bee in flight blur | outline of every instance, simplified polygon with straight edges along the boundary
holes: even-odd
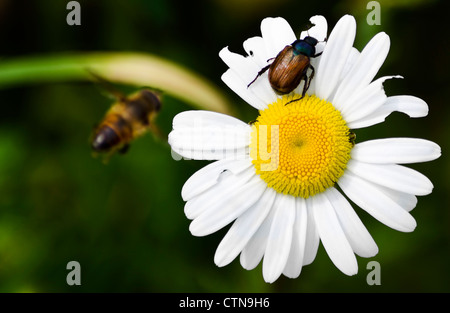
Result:
[[[117,151],[124,154],[128,149],[131,142],[136,138],[144,134],[148,131],[152,131],[159,136],[162,135],[154,124],[154,120],[161,107],[160,96],[155,92],[148,89],[143,89],[127,97],[117,90],[113,89],[109,83],[96,75],[94,75],[102,84],[106,84],[110,93],[114,95],[116,101],[107,112],[102,120],[95,129],[92,138],[91,145],[94,152],[110,155]]]

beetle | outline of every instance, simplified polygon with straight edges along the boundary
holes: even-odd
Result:
[[[307,35],[304,39],[297,39],[290,45],[285,46],[283,50],[279,52],[277,56],[266,61],[274,60],[273,62],[260,70],[254,80],[248,84],[247,88],[255,82],[257,78],[268,70],[269,70],[268,78],[271,86],[277,94],[283,95],[291,92],[298,87],[303,79],[305,83],[302,92],[302,96],[300,99],[304,97],[309,87],[315,72],[314,68],[310,62],[310,58],[314,58],[320,56],[322,52],[316,54],[316,50],[315,48],[318,42],[316,38]],[[308,78],[307,72],[310,67],[311,69],[311,73]]]

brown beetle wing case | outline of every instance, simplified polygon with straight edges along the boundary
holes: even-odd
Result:
[[[280,94],[286,94],[294,90],[299,84],[302,79],[306,74],[307,69],[309,68],[310,62],[308,57],[303,55],[294,55],[292,46],[286,46],[277,56],[269,69],[269,80],[273,89]]]

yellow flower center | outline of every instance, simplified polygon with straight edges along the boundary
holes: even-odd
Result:
[[[250,156],[255,167],[257,174],[266,182],[268,186],[280,193],[287,194],[297,197],[307,198],[321,192],[334,185],[343,174],[350,156],[350,152],[353,146],[351,133],[339,111],[334,108],[332,104],[315,96],[308,96],[296,101],[300,96],[296,94],[282,97],[276,102],[268,105],[267,109],[263,110],[252,127],[250,150]]]

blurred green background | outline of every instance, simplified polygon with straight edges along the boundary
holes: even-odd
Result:
[[[413,119],[395,112],[383,124],[357,131],[357,140],[401,136],[425,138],[437,142],[442,148],[443,156],[435,161],[411,166],[428,176],[436,187],[431,195],[419,198],[418,206],[411,212],[419,224],[413,233],[401,233],[386,227],[355,206],[357,212],[378,244],[380,252],[372,259],[358,258],[359,274],[348,278],[334,266],[321,245],[315,262],[304,268],[299,278],[294,280],[282,277],[272,284],[263,282],[261,264],[252,271],[243,270],[237,259],[224,268],[217,268],[213,261],[215,250],[227,229],[203,238],[192,237],[188,229],[190,221],[184,216],[180,191],[187,178],[209,162],[172,160],[168,145],[149,134],[135,141],[126,155],[114,155],[107,165],[92,156],[88,140],[93,127],[102,117],[113,101],[91,82],[67,78],[29,84],[17,82],[1,88],[0,141],[0,292],[450,292],[450,226],[449,185],[450,163],[446,154],[450,132],[448,96],[449,71],[448,1],[381,1],[381,25],[368,26],[366,1],[235,0],[191,1],[160,0],[96,1],[79,0],[81,7],[81,26],[67,26],[67,0],[0,0],[0,73],[3,64],[18,57],[49,57],[63,53],[78,54],[91,51],[148,53],[170,60],[199,75],[228,100],[234,115],[246,121],[254,120],[256,112],[223,84],[219,77],[227,68],[217,55],[221,48],[228,45],[231,51],[243,53],[242,42],[249,37],[260,35],[260,22],[266,16],[283,16],[299,35],[311,16],[321,14],[327,18],[330,30],[343,14],[353,14],[357,21],[356,47],[361,49],[375,33],[384,31],[391,36],[391,51],[378,76],[399,74],[405,78],[385,82],[387,95],[412,94],[425,100],[430,108],[429,117]],[[170,132],[172,118],[179,112],[193,108],[191,104],[166,94],[157,123],[166,133]],[[81,264],[81,286],[67,286],[67,263],[73,259]],[[381,264],[381,286],[368,286],[366,264],[373,259]],[[132,93],[137,87],[124,84],[118,87]]]

